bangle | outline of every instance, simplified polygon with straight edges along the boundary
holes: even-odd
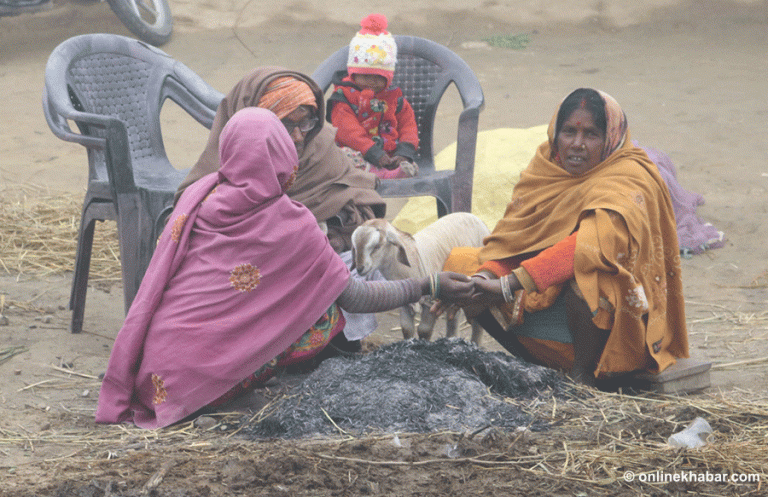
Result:
[[[435,272],[435,274],[430,275],[430,293],[431,297],[435,299],[439,298],[440,293],[440,289],[439,274]]]
[[[510,303],[514,301],[514,297],[512,293],[509,280],[509,276],[507,275],[500,278],[500,282],[502,293],[503,298],[506,303]]]

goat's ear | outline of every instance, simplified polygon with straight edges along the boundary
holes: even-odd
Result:
[[[408,267],[410,267],[411,266],[409,262],[405,248],[401,243],[397,244],[398,249],[397,258],[398,262]]]
[[[351,252],[352,261],[351,262],[350,271],[352,271],[356,269],[356,253],[354,245],[352,245]]]
[[[390,230],[386,230],[386,241],[393,245],[397,248],[397,260],[402,264],[410,268],[410,265],[406,251],[401,239],[395,233]]]

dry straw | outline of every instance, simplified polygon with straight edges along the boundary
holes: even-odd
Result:
[[[40,187],[24,185],[13,185],[0,189],[0,273],[42,275],[60,274],[73,271],[83,199],[83,193],[55,192]],[[116,225],[112,220],[96,224],[90,270],[89,282],[93,284],[105,283],[109,284],[120,281],[120,267]]]
[[[535,417],[552,423],[550,429],[537,433],[528,431],[505,433],[490,428],[481,433],[399,434],[359,435],[308,441],[244,441],[236,428],[243,419],[240,414],[219,414],[217,425],[204,431],[190,422],[154,432],[125,426],[112,426],[32,432],[0,428],[0,452],[18,449],[25,451],[44,446],[55,448],[62,456],[46,459],[43,464],[53,470],[65,465],[67,478],[93,478],[110,474],[114,467],[134,462],[137,457],[165,459],[171,461],[194,455],[213,461],[224,455],[257,462],[270,454],[280,453],[285,458],[300,458],[321,472],[358,471],[375,466],[430,468],[443,465],[464,465],[478,472],[516,471],[521,477],[538,481],[573,481],[587,486],[602,496],[602,490],[624,484],[625,472],[641,475],[689,471],[765,477],[768,472],[768,404],[764,395],[736,391],[725,394],[702,394],[683,397],[653,395],[633,396],[590,391],[569,400],[536,400],[519,405]],[[57,193],[31,186],[0,189],[0,272],[42,275],[72,271],[83,194]],[[120,268],[115,223],[107,222],[97,224],[91,267],[91,281],[120,282]],[[451,457],[440,451],[413,451],[405,458],[363,457],[344,450],[348,444],[372,443],[397,437],[408,441],[414,448],[447,441],[456,449]],[[681,430],[697,416],[705,417],[715,430],[703,449],[675,449],[666,444],[667,436]],[[29,388],[96,388],[93,378],[55,369],[55,375]],[[760,494],[763,484],[753,483],[741,488]],[[733,483],[715,487],[718,493],[735,491]],[[275,406],[271,404],[251,420],[258,419]],[[166,471],[152,476],[169,479],[173,474]],[[735,317],[713,316],[716,321],[730,321]],[[2,351],[3,358],[16,352],[9,349]],[[93,409],[85,408],[89,420]],[[765,319],[764,313],[750,319]]]
[[[263,412],[249,418],[238,413],[216,413],[214,425],[202,430],[192,421],[161,430],[146,430],[125,426],[108,426],[36,433],[0,429],[0,448],[55,448],[67,458],[47,458],[48,468],[74,479],[103,478],[126,464],[136,465],[138,459],[160,462],[187,461],[192,457],[206,461],[209,466],[235,459],[253,464],[278,455],[283,460],[299,460],[321,472],[367,472],[366,468],[387,467],[400,470],[439,471],[450,466],[467,468],[480,477],[512,471],[527,481],[576,483],[594,489],[594,495],[606,495],[600,489],[621,490],[628,472],[645,481],[660,474],[717,475],[758,475],[763,480],[768,471],[768,405],[765,398],[754,398],[754,394],[698,395],[683,397],[646,394],[635,396],[586,390],[567,400],[554,399],[520,402],[508,399],[538,419],[550,422],[550,429],[536,432],[521,430],[510,432],[490,428],[463,433],[443,432],[426,434],[390,433],[351,434],[304,440],[245,440],[236,427],[263,417]],[[697,449],[676,449],[666,443],[668,436],[679,431],[698,415],[708,420],[714,431],[705,447]],[[694,493],[713,488],[717,495],[761,491],[762,483],[756,482],[728,482],[709,486],[693,485],[686,487]],[[181,483],[189,475],[162,474]],[[390,447],[385,450],[360,450],[364,447]],[[634,487],[650,491],[654,485]]]

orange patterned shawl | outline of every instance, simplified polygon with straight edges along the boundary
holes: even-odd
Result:
[[[549,141],[539,146],[530,164],[523,172],[504,215],[486,241],[479,255],[482,262],[538,251],[553,245],[578,229],[574,267],[577,284],[594,315],[595,325],[612,330],[597,367],[596,374],[627,372],[637,370],[661,371],[675,362],[675,357],[688,357],[688,347],[678,242],[675,219],[669,192],[657,169],[643,150],[632,145],[626,126],[617,126],[624,114],[613,99],[605,99],[608,128],[606,139],[616,150],[606,150],[607,158],[592,170],[580,176],[572,176],[551,159],[551,149],[554,138],[555,117],[549,125]]]

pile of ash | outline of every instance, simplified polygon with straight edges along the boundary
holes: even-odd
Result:
[[[258,421],[251,420],[243,425],[241,432],[252,438],[293,438],[338,433],[340,429],[352,434],[401,432],[420,433],[474,430],[489,426],[510,429],[526,426],[533,429],[544,429],[544,423],[535,419],[503,398],[526,399],[556,395],[569,389],[565,377],[553,370],[533,365],[501,352],[488,352],[467,341],[458,339],[441,339],[434,342],[415,340],[403,341],[384,346],[371,353],[353,357],[338,357],[325,360],[308,376],[271,407],[269,415]]]

